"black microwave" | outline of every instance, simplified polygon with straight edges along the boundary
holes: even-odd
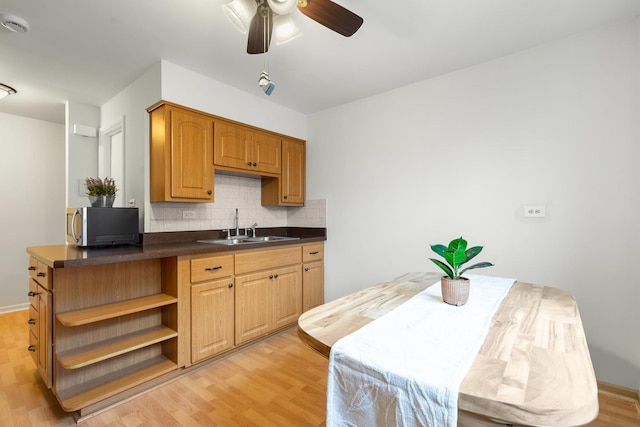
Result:
[[[82,207],[78,208],[67,208],[66,217],[66,239],[68,243],[84,247],[91,246],[107,246],[139,243],[139,229],[138,208],[118,207]]]

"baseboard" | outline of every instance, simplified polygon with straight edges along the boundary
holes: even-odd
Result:
[[[25,304],[21,304],[10,306],[0,307],[0,314],[8,313],[17,311],[26,310],[29,308],[29,303],[23,303]]]
[[[599,392],[609,395],[627,400],[635,401],[636,403],[640,402],[640,390],[638,390],[600,381],[597,381],[598,387]]]

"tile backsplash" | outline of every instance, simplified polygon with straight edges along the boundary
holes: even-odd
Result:
[[[304,207],[261,207],[261,180],[257,178],[251,178],[215,174],[214,203],[152,203],[150,210],[150,229],[144,232],[163,232],[209,230],[233,228],[234,224],[235,209],[239,210],[239,225],[241,229],[248,227],[255,223],[259,224],[256,228],[289,226],[300,227],[326,227],[326,200],[306,200]],[[195,218],[184,218],[184,211],[195,211]]]

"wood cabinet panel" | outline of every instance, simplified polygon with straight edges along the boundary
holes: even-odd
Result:
[[[268,206],[272,205],[281,206],[303,206],[305,201],[305,176],[306,172],[305,167],[306,158],[304,141],[288,139],[282,139],[282,165],[281,172],[279,177],[262,177],[262,187],[261,202],[263,206]]]
[[[273,274],[265,272],[236,276],[235,325],[235,343],[237,345],[270,332],[272,330],[273,296],[272,284]]]
[[[273,329],[277,329],[295,323],[302,312],[302,286],[301,265],[298,265],[289,267],[277,269],[274,274],[273,285]]]
[[[242,274],[254,271],[258,271],[272,269],[276,267],[297,264],[301,263],[302,257],[300,246],[273,249],[257,252],[242,253],[235,256],[235,274]]]
[[[167,103],[163,103],[149,108],[150,120],[150,201],[212,202],[214,198],[213,142],[214,122],[211,117]]]
[[[221,256],[201,258],[191,260],[191,282],[193,283],[216,279],[234,275],[234,259],[233,255],[224,255],[226,256]]]
[[[234,347],[234,282],[232,278],[228,278],[191,286],[191,348],[192,364],[199,361]]]
[[[303,312],[320,305],[324,304],[324,264],[321,260],[303,264],[302,281],[303,282],[302,297],[303,306],[302,308]]]
[[[281,169],[281,142],[279,136],[256,130],[252,128],[219,120],[216,124],[214,144],[214,162],[216,166],[232,168],[253,173],[262,173],[279,174]]]

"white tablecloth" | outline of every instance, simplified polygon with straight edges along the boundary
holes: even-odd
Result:
[[[473,275],[467,275],[471,282],[470,299],[464,306],[456,307],[443,303],[439,283],[427,289],[392,311],[337,342],[331,349],[327,393],[327,426],[381,427],[388,426],[420,426],[453,427],[457,426],[457,401],[459,388],[486,336],[492,317],[515,280]]]

